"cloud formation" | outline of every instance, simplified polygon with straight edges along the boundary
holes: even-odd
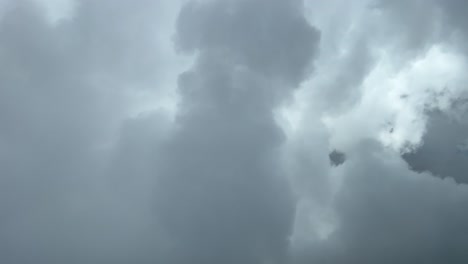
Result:
[[[319,33],[307,23],[301,12],[300,1],[263,1],[225,1],[191,2],[184,6],[179,16],[177,26],[177,45],[184,52],[198,52],[194,67],[180,76],[179,89],[181,100],[176,123],[177,128],[163,147],[163,155],[158,173],[156,192],[156,211],[163,227],[168,232],[173,245],[166,258],[160,262],[172,263],[286,263],[288,258],[288,239],[292,223],[294,206],[279,158],[279,148],[284,136],[274,121],[272,110],[288,96],[303,77],[314,55]]]
[[[269,0],[109,1],[0,0],[0,262],[8,264],[47,263],[160,263],[164,264],[241,263],[249,264],[364,263],[467,263],[468,257],[467,214],[464,209],[468,205],[467,168],[468,151],[466,118],[468,21],[464,13],[465,1],[311,0]]]

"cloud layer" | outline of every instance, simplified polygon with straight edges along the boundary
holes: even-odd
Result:
[[[468,259],[468,214],[464,209],[468,204],[467,169],[468,159],[466,87],[468,21],[463,11],[468,5],[463,1],[408,1],[362,0],[357,1],[267,0],[105,1],[0,0],[0,263],[157,263],[180,264],[224,263],[228,264],[383,263],[466,263]]]

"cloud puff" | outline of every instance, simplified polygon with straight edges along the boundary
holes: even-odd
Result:
[[[431,113],[428,123],[427,131],[423,138],[423,142],[421,146],[413,152],[404,154],[403,157],[412,169],[419,172],[426,171],[431,172],[433,175],[441,177],[452,177],[458,182],[466,183],[467,157],[466,147],[468,126],[463,120],[458,120],[443,113],[439,112]],[[466,117],[465,114],[461,116]]]

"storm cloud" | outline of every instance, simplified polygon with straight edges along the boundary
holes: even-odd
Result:
[[[464,1],[312,0],[182,0],[178,1],[83,0],[0,0],[0,264],[54,263],[269,264],[344,263],[468,263],[468,186],[467,91],[468,21],[463,11],[468,7]]]

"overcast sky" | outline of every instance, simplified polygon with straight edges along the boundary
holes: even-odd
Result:
[[[0,0],[0,264],[150,264],[415,264],[468,264],[468,39],[468,1],[457,0]]]

